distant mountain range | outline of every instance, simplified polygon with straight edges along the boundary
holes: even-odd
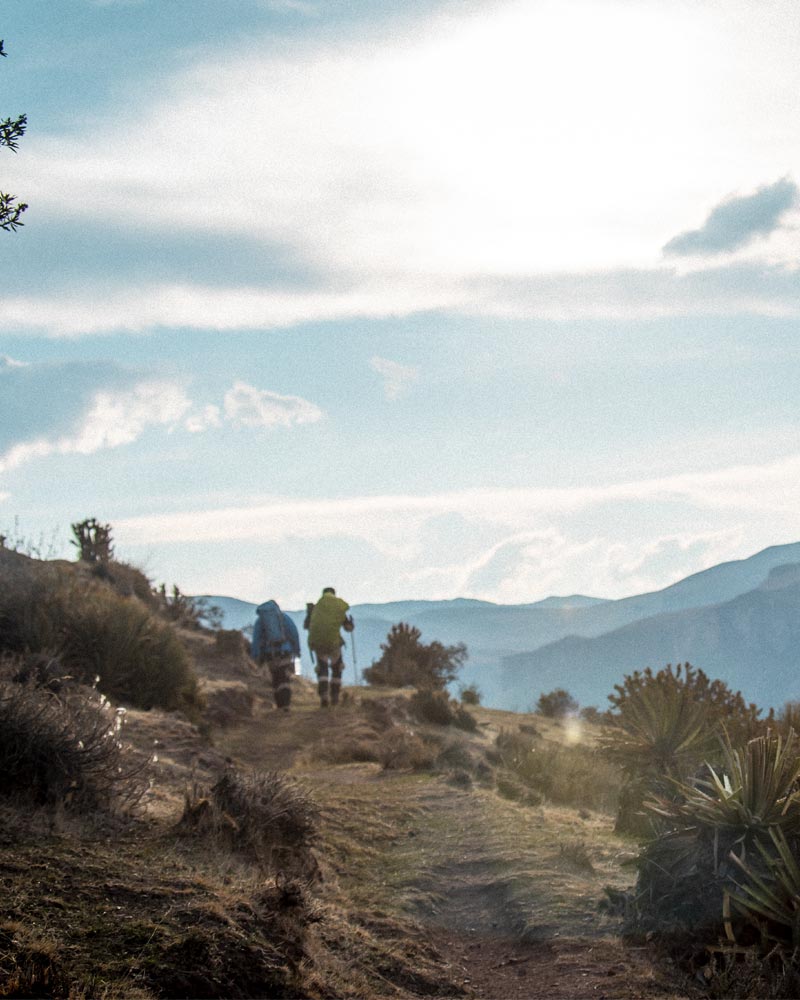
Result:
[[[459,680],[479,685],[486,705],[519,710],[531,708],[541,692],[564,686],[583,704],[605,705],[608,694],[624,674],[649,665],[655,668],[688,660],[711,675],[720,677],[761,706],[778,705],[800,696],[800,542],[768,548],[747,559],[723,563],[686,578],[661,590],[615,601],[577,595],[550,598],[530,604],[500,605],[478,600],[414,601],[356,605],[351,609],[358,626],[353,636],[359,671],[380,655],[380,647],[392,624],[402,621],[418,626],[424,641],[465,642],[470,655]],[[252,625],[256,605],[230,597],[206,596],[207,601],[220,607],[226,628],[245,628]],[[352,648],[348,640],[346,682],[355,680]],[[311,674],[311,661],[304,650],[302,671]],[[299,627],[306,612],[289,611]]]

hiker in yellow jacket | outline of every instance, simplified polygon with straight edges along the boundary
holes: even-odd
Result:
[[[307,619],[309,633],[308,644],[316,659],[316,672],[318,679],[318,691],[321,707],[338,704],[343,669],[342,650],[345,641],[339,630],[343,628],[348,632],[353,631],[354,625],[352,618],[348,616],[349,604],[337,596],[333,587],[325,587],[317,604],[313,606]]]

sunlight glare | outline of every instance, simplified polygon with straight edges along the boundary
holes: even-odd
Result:
[[[640,220],[642,203],[652,202],[669,168],[674,171],[677,146],[694,144],[701,128],[696,115],[699,65],[709,68],[713,61],[707,38],[689,30],[681,10],[609,0],[565,4],[550,1],[537,4],[522,3],[496,8],[441,32],[382,67],[382,78],[375,92],[393,139],[406,149],[403,168],[412,167],[429,196],[428,247],[440,266],[509,272],[538,268],[633,262],[652,247],[652,237]]]
[[[574,746],[582,742],[583,738],[583,727],[580,718],[576,716],[568,716],[564,721],[564,725],[565,741],[567,745]]]

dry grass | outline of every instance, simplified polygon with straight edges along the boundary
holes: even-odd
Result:
[[[410,719],[407,695],[352,691],[336,711],[320,712],[313,681],[295,678],[291,715],[270,711],[269,681],[256,673],[238,641],[198,632],[181,636],[210,692],[244,688],[252,697],[251,714],[239,713],[229,728],[213,732],[213,747],[184,719],[158,712],[130,712],[130,727],[143,751],[154,745],[159,756],[156,785],[148,797],[150,822],[103,838],[81,839],[64,829],[59,832],[20,823],[0,824],[0,881],[6,892],[0,917],[17,926],[0,943],[0,969],[24,968],[26,951],[41,939],[52,956],[50,976],[64,976],[74,999],[132,1000],[151,996],[361,998],[463,995],[465,989],[431,939],[437,929],[457,937],[471,927],[537,940],[564,936],[596,940],[617,927],[617,919],[595,910],[605,884],[627,889],[631,878],[619,867],[625,848],[612,832],[610,816],[565,804],[522,808],[494,791],[493,743],[502,726],[535,725],[545,743],[567,743],[567,730],[548,720],[521,718],[475,706],[476,730],[468,733]],[[187,785],[209,789],[190,797],[183,826],[195,835],[179,835],[173,830]],[[308,867],[299,883],[289,857],[317,861],[322,880]],[[320,807],[316,819],[296,797],[298,781]],[[231,762],[241,770],[237,779],[222,779]]]
[[[139,803],[147,787],[150,762],[123,741],[123,714],[112,711],[108,702],[95,691],[69,683],[56,694],[48,686],[0,680],[0,771],[3,776],[0,795],[21,803],[83,813],[129,811]]]
[[[310,849],[316,839],[317,808],[307,794],[295,781],[278,772],[243,774],[228,768],[207,793],[197,787],[187,795],[184,812],[176,828],[179,834],[211,842],[214,848],[232,851],[257,864],[268,872],[281,871],[308,878],[316,873],[317,866]]]

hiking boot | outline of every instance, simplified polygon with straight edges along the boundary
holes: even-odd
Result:
[[[321,699],[320,706],[322,708],[328,708],[330,707],[328,699]]]

